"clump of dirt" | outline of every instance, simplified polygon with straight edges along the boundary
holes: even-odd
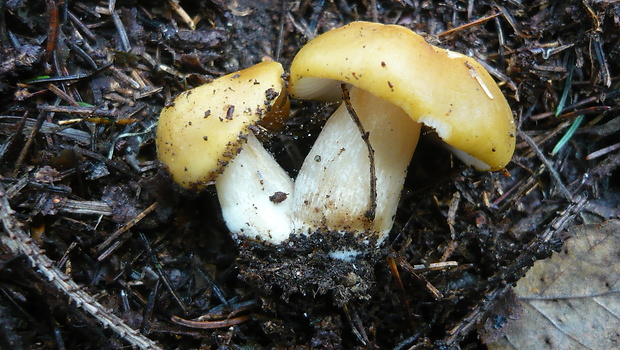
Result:
[[[290,238],[277,245],[264,242],[240,238],[240,253],[237,261],[240,271],[240,277],[256,288],[263,299],[281,300],[284,307],[304,310],[303,303],[311,302],[317,296],[328,295],[336,307],[341,307],[351,300],[370,299],[369,290],[375,283],[374,267],[379,259],[384,258],[386,254],[376,246],[376,237],[366,237],[353,233],[336,233],[316,232],[310,235],[291,235]]]

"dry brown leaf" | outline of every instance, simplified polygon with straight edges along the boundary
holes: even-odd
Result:
[[[561,252],[555,254],[549,259],[538,261],[517,284],[515,291],[523,310],[520,319],[510,320],[503,329],[504,335],[487,345],[490,350],[509,349],[555,349],[559,350],[576,349],[620,349],[620,220],[611,220],[601,224],[577,226],[570,230],[572,237],[566,243]]]

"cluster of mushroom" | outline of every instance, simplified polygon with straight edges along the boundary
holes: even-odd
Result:
[[[364,22],[355,22],[319,35],[303,47],[292,61],[288,83],[283,80],[284,69],[278,62],[265,62],[218,79],[209,84],[185,92],[161,112],[157,134],[158,158],[166,165],[175,181],[185,188],[201,188],[215,183],[226,226],[236,235],[278,244],[294,236],[320,232],[347,232],[369,242],[381,243],[391,230],[408,166],[416,146],[422,124],[432,128],[454,154],[465,163],[479,170],[499,170],[509,162],[515,147],[515,127],[511,109],[494,80],[480,64],[470,57],[429,45],[423,38],[404,27]],[[272,120],[273,115],[288,115],[288,97],[326,101],[343,100],[343,94],[349,97],[328,120],[306,158],[295,180],[291,179],[253,134],[253,129]],[[334,257],[348,259],[352,253],[334,251]]]

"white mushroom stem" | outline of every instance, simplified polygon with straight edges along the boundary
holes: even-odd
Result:
[[[374,220],[370,223],[366,216],[370,206],[370,168],[369,151],[358,127],[350,116],[344,102],[328,120],[302,166],[295,183],[295,193],[293,201],[295,230],[299,233],[310,233],[320,230],[375,234],[379,243],[385,239],[392,227],[407,169],[418,141],[420,125],[412,120],[402,109],[361,89],[354,87],[350,90],[351,103],[364,129],[369,135],[369,141],[374,152],[376,176],[376,210]]]
[[[288,238],[293,229],[291,217],[292,209],[293,181],[270,154],[250,131],[247,140],[241,151],[230,163],[216,181],[216,188],[224,219],[229,230],[234,233],[253,238],[258,237],[268,242],[278,243]]]

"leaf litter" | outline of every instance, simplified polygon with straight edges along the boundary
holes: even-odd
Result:
[[[483,349],[476,328],[486,324],[499,328],[520,311],[509,287],[521,278],[532,264],[563,248],[566,228],[586,221],[618,219],[620,205],[618,117],[620,106],[620,3],[612,1],[389,1],[361,0],[317,1],[213,1],[123,2],[15,0],[3,2],[0,8],[0,211],[2,222],[0,257],[0,348],[28,349],[41,347],[110,349],[131,346],[138,348],[308,348]],[[516,155],[503,174],[481,174],[465,168],[429,138],[422,138],[407,177],[396,219],[383,258],[369,265],[376,277],[368,298],[337,307],[329,297],[290,296],[293,302],[283,302],[283,287],[264,291],[240,279],[239,250],[224,227],[215,195],[210,189],[198,194],[179,190],[157,162],[153,137],[158,113],[181,92],[222,75],[268,59],[278,59],[286,68],[299,48],[316,35],[357,19],[401,24],[422,35],[431,43],[475,57],[498,81],[513,110],[519,130]],[[334,106],[295,101],[287,127],[266,145],[293,176]],[[550,152],[580,114],[584,120],[554,157]],[[291,273],[304,273],[303,265],[291,267]]]
[[[506,323],[501,327],[485,327],[481,332],[490,350],[509,349],[615,349],[620,346],[620,220],[610,220],[603,223],[575,226],[565,233],[570,237],[559,252],[553,254],[550,258],[537,261],[523,278],[518,281],[514,291],[519,312],[507,315]]]

